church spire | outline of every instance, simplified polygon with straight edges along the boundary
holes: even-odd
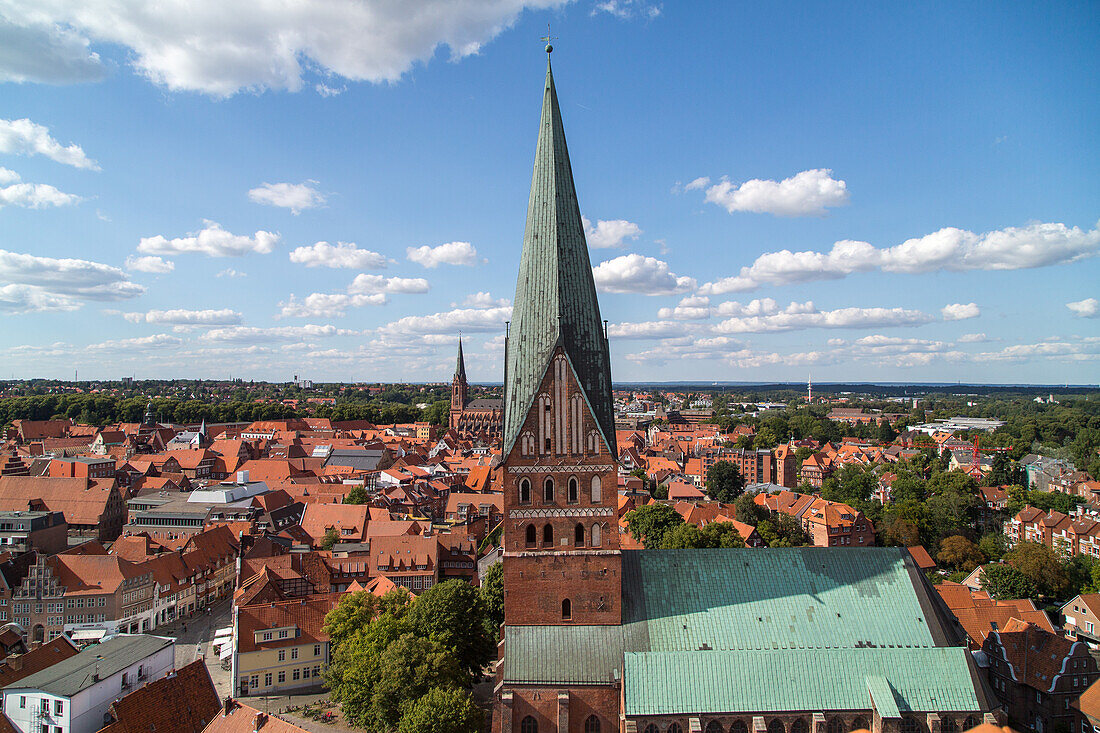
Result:
[[[455,378],[459,378],[464,381],[466,380],[466,374],[463,353],[461,335],[459,338]]]
[[[522,254],[506,351],[504,453],[507,457],[519,434],[534,400],[555,348],[562,345],[611,454],[616,456],[609,351],[604,325],[600,313],[549,57],[549,47],[541,118],[534,165]]]

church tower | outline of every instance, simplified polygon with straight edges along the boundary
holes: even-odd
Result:
[[[617,527],[617,468],[609,350],[605,325],[601,317],[549,59],[513,315],[506,341],[502,470],[504,501],[505,626],[593,626],[621,624],[621,559]]]
[[[465,369],[461,337],[459,341],[456,368],[452,381],[451,402],[449,417],[449,427],[457,430],[467,401],[468,387]]]

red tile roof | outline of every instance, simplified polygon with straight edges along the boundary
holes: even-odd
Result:
[[[108,733],[200,733],[221,711],[221,703],[204,661],[199,659],[115,701],[110,709],[116,721],[101,731]]]

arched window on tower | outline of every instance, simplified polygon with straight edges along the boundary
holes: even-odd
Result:
[[[721,723],[715,720],[711,720],[713,721],[708,722],[704,730],[704,733],[725,733]]]
[[[531,524],[526,527],[526,545],[528,548],[532,548],[536,546],[537,531],[534,525]]]
[[[576,477],[571,477],[568,482],[568,490],[567,495],[569,503],[577,503],[579,500],[579,495],[578,482]]]
[[[601,727],[600,720],[595,715],[591,715],[585,720],[584,729],[584,733],[601,733]]]
[[[552,477],[546,477],[544,484],[544,502],[550,503],[554,501],[554,482]]]
[[[674,722],[669,725],[666,733],[683,733],[682,727],[678,723]]]
[[[600,478],[598,475],[593,475],[591,482],[591,502],[595,504],[602,502],[602,486]]]
[[[522,478],[519,483],[519,503],[524,504],[529,504],[531,500],[531,486],[530,481],[526,478]]]
[[[583,524],[579,523],[575,525],[574,545],[577,547],[583,547],[585,539],[585,530]]]
[[[543,542],[544,546],[551,547],[553,546],[554,536],[553,528],[551,524],[545,524],[543,531]]]
[[[601,525],[598,523],[592,525],[591,534],[591,547],[600,547],[602,542],[601,531]]]
[[[561,604],[562,612],[562,620],[572,620],[571,603],[570,599],[564,599]]]
[[[534,717],[528,715],[523,718],[520,725],[520,729],[521,733],[538,733],[538,724]]]

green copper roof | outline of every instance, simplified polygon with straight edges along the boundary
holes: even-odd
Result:
[[[548,62],[541,119],[532,179],[527,220],[506,355],[505,394],[504,457],[509,454],[544,376],[553,350],[561,341],[610,450],[616,454],[609,351],[603,327],[552,74]]]
[[[606,684],[612,682],[623,663],[623,634],[620,626],[507,626],[505,632],[504,679],[513,683],[558,684]]]
[[[898,717],[907,711],[972,713],[982,711],[970,672],[966,647],[931,647],[915,649],[845,649],[626,653],[623,677],[625,714],[629,716],[712,713],[870,710],[873,704],[883,717]]]
[[[466,376],[463,353],[461,337],[459,339],[455,376],[460,378],[462,381],[466,381]]]

